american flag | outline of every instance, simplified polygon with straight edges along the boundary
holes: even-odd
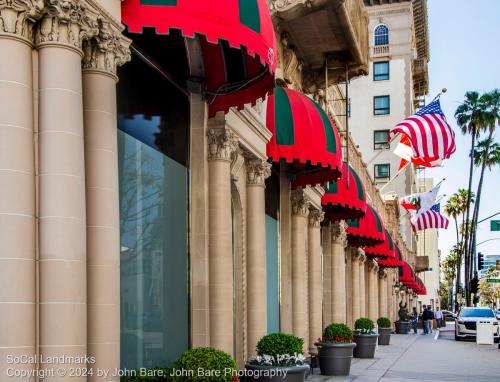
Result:
[[[413,216],[410,220],[414,231],[419,231],[432,228],[441,229],[447,229],[449,224],[449,219],[444,216],[440,214],[440,204],[436,204],[431,208],[422,212],[420,212]]]
[[[416,114],[406,118],[401,122],[391,131],[391,136],[400,132],[408,143],[402,142],[410,145],[413,152],[412,158],[412,162],[429,167],[433,167],[441,164],[442,160],[447,159],[456,151],[455,138],[455,133],[447,121],[441,109],[439,99],[437,99],[418,111]]]

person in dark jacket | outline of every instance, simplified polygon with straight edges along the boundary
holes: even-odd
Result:
[[[423,327],[423,333],[421,334],[425,335],[429,333],[429,312],[426,305],[424,308],[422,315]]]
[[[431,306],[429,305],[428,304],[429,324],[429,332],[432,333],[433,331],[433,325],[435,316],[434,315],[434,311],[433,311]]]

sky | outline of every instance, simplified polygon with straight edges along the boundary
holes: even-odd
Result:
[[[442,167],[426,170],[425,177],[433,177],[436,183],[443,178],[446,178],[439,193],[448,195],[443,199],[442,206],[447,199],[460,188],[468,188],[470,136],[463,136],[457,126],[454,116],[455,110],[463,100],[465,92],[474,90],[482,93],[500,87],[500,0],[428,0],[429,13],[430,53],[429,71],[430,85],[427,103],[445,87],[448,91],[441,96],[441,106],[448,120],[456,131],[457,152]],[[485,174],[485,182],[482,193],[479,220],[500,211],[500,166]],[[477,251],[486,254],[500,254],[500,232],[490,232],[489,220],[479,225],[477,243],[494,238],[499,239],[478,245]],[[454,223],[450,222],[449,230],[440,230],[439,243],[443,258],[448,255],[449,251],[456,241]],[[476,169],[473,187],[476,191],[480,171]],[[500,128],[494,140],[500,143]],[[494,219],[500,220],[499,214]]]

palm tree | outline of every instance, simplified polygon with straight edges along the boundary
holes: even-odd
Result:
[[[458,197],[457,195],[452,195],[444,206],[444,211],[446,214],[454,219],[456,231],[456,248],[458,248],[460,243],[459,234],[458,220],[457,220],[461,212]]]
[[[470,199],[472,186],[473,170],[473,157],[472,153],[474,149],[476,139],[482,130],[483,131],[486,127],[487,123],[485,114],[484,105],[478,92],[472,91],[465,93],[465,100],[457,109],[455,113],[456,120],[463,134],[471,134],[471,142],[468,191],[468,197],[466,207],[466,213],[465,220],[469,222],[470,216]],[[466,304],[470,307],[470,298],[468,293],[469,289],[469,267],[470,263],[469,258],[469,236],[468,225],[466,225],[466,229],[464,241],[465,273]]]

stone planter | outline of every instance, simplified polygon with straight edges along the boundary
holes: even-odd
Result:
[[[353,350],[357,345],[354,343],[338,343],[320,342],[315,344],[318,348],[319,352],[318,356],[321,372],[322,375],[333,376],[347,376],[350,372],[351,362],[353,355]]]
[[[354,351],[354,358],[374,358],[377,342],[379,335],[377,334],[366,334],[354,333],[354,341],[356,344]]]
[[[410,329],[410,326],[411,322],[409,321],[397,321],[395,322],[396,330],[396,334],[408,334]]]
[[[390,343],[390,338],[392,330],[392,328],[379,328],[378,331],[379,332],[378,343],[380,345],[389,345]]]
[[[283,367],[263,366],[250,364],[246,364],[245,368],[248,374],[245,378],[241,378],[242,381],[253,382],[304,382],[306,373],[309,369],[309,365],[306,365]],[[254,372],[254,377],[249,373]]]

